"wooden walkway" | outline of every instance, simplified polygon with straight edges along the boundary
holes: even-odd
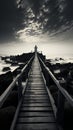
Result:
[[[56,123],[52,107],[50,101],[47,90],[46,89],[44,81],[42,75],[40,66],[37,56],[35,56],[32,66],[29,77],[25,93],[23,96],[23,98],[22,105],[21,105],[17,121],[16,120],[15,130],[57,130]]]

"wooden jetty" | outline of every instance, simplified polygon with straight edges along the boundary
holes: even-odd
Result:
[[[64,102],[65,98],[73,107],[73,99],[66,90],[62,87],[61,86],[59,82],[54,76],[51,71],[47,68],[42,60],[38,55],[37,52],[37,48],[35,48],[35,56],[30,59],[30,60],[25,66],[22,70],[21,72],[0,97],[0,106],[1,108],[6,99],[9,95],[14,87],[15,84],[18,83],[18,92],[19,90],[18,99],[19,101],[17,109],[15,114],[14,117],[10,130],[63,130],[62,126],[63,110]],[[57,87],[59,91],[58,101],[58,105],[57,109],[53,98],[49,90],[49,89],[46,85],[46,80],[44,77],[43,73],[44,73],[42,68],[44,68],[48,73],[51,78]],[[27,72],[26,70],[28,69],[28,77],[26,81],[26,84],[22,86],[22,78],[24,75],[24,71],[25,73]],[[48,79],[49,81],[49,76]]]

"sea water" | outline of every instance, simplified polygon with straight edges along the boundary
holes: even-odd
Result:
[[[12,66],[10,65],[12,64],[6,63],[3,59],[2,61],[0,56],[0,75],[6,73],[7,71],[4,72],[2,71],[4,67],[9,67],[11,70],[12,73],[16,68],[20,67],[18,65]]]

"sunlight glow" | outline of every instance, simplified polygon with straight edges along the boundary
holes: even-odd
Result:
[[[72,57],[73,55],[73,44],[68,41],[69,42],[62,40],[64,41],[57,39],[59,38],[50,37],[48,33],[42,33],[42,31],[40,27],[40,23],[39,25],[38,23],[33,21],[34,20],[29,21],[32,23],[30,24],[29,22],[29,24],[26,28],[19,31],[18,32],[17,34],[19,35],[19,42],[14,42],[3,44],[0,45],[0,55],[16,55],[24,53],[28,53],[29,52],[34,51],[34,47],[36,44],[38,48],[38,52],[39,51],[46,55],[48,59],[49,58],[58,57],[63,57],[67,56],[68,57]],[[33,17],[33,15],[31,12],[31,17]]]

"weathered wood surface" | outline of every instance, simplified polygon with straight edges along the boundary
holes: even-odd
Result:
[[[21,78],[23,74],[27,68],[32,62],[33,61],[33,57],[31,57],[31,58],[24,67],[21,71],[21,73],[17,75],[15,79],[13,81],[2,94],[0,97],[0,109],[4,103],[12,91],[16,84],[16,82],[18,82],[18,86],[19,86],[18,90],[20,90],[20,93],[18,95],[19,99],[20,99],[22,95],[21,92],[22,94],[22,89],[20,88],[21,86]]]
[[[42,63],[43,67],[43,69],[44,67],[46,71],[47,71],[51,78],[54,82],[57,87],[64,97],[69,103],[72,107],[73,105],[73,99],[72,95],[69,94],[67,90],[60,85],[60,80],[59,82],[50,70],[44,63],[41,58],[39,58],[41,63]]]
[[[45,85],[43,80],[40,67],[39,62],[37,56],[36,56],[32,65],[31,73],[30,73],[28,82],[27,87],[25,93],[23,97],[23,100],[20,110],[16,124],[15,129],[16,130],[57,130],[55,118],[54,116],[52,107],[50,101]]]

